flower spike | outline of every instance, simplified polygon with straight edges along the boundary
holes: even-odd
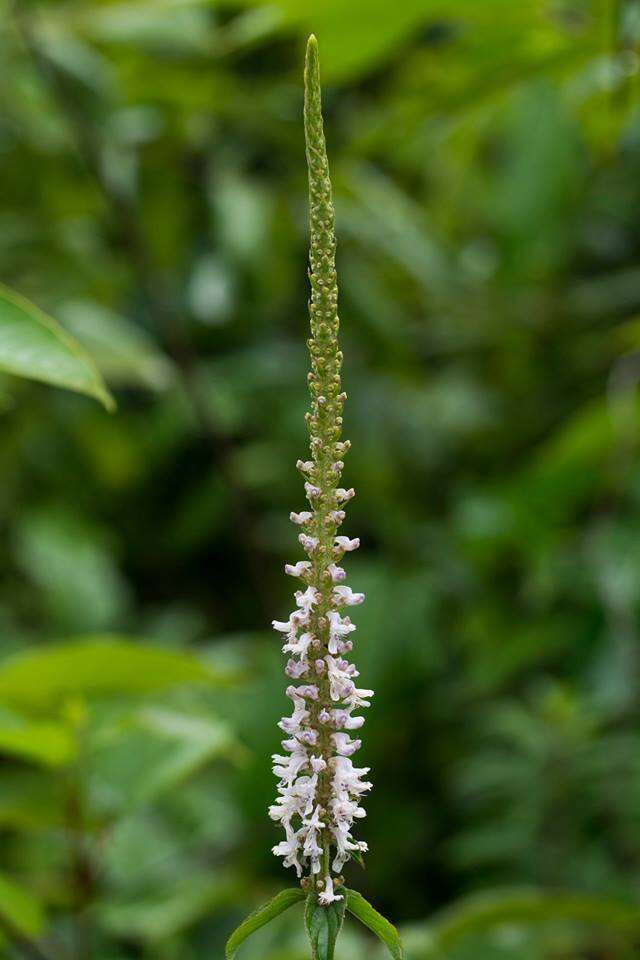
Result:
[[[368,845],[352,836],[353,824],[366,815],[360,801],[371,788],[367,767],[355,767],[352,758],[362,744],[358,736],[351,736],[365,724],[360,709],[368,707],[373,691],[356,686],[357,668],[347,658],[353,648],[352,635],[356,628],[343,608],[360,605],[365,596],[346,585],[342,557],[360,547],[359,539],[338,533],[354,490],[339,485],[350,442],[341,439],[343,406],[346,398],[341,385],[342,354],[338,342],[338,294],[335,261],[334,211],[323,127],[317,42],[313,34],[308,41],[305,66],[304,124],[309,183],[310,229],[309,277],[310,281],[310,411],[305,415],[309,431],[310,460],[298,460],[296,466],[304,478],[305,508],[290,514],[291,521],[300,528],[298,540],[307,557],[285,565],[285,572],[296,579],[295,608],[286,620],[273,620],[287,659],[284,671],[290,682],[285,691],[292,704],[292,713],[279,721],[282,751],[273,756],[273,771],[278,780],[277,795],[268,815],[282,826],[284,838],[272,848],[285,866],[294,868],[301,884],[298,890],[285,890],[247,918],[228,939],[226,959],[233,960],[236,948],[250,933],[305,897],[305,923],[314,960],[333,960],[335,944],[347,911],[372,930],[386,946],[394,960],[402,960],[402,947],[396,929],[356,892],[346,888],[340,872],[349,859],[361,860]]]
[[[367,705],[372,692],[356,688],[357,669],[343,657],[353,648],[347,637],[357,628],[340,609],[363,602],[364,596],[342,583],[345,572],[334,562],[359,546],[359,539],[337,534],[354,491],[339,485],[349,443],[341,440],[344,395],[340,374],[342,358],[338,342],[338,294],[335,261],[334,211],[323,127],[317,43],[313,36],[308,42],[305,69],[304,123],[309,181],[310,231],[310,373],[308,377],[311,403],[307,419],[311,460],[296,463],[305,478],[304,486],[309,509],[290,515],[294,523],[305,526],[298,538],[309,559],[285,566],[288,573],[304,577],[308,589],[296,593],[297,608],[285,622],[274,621],[274,629],[286,635],[283,650],[290,655],[285,671],[288,677],[302,682],[286,689],[294,705],[293,713],[278,724],[288,737],[281,743],[287,755],[274,757],[274,772],[278,779],[278,797],[268,813],[284,828],[285,838],[272,851],[309,882],[319,905],[325,907],[344,899],[340,871],[347,860],[366,851],[366,844],[352,837],[352,824],[365,815],[359,799],[372,786],[365,778],[369,768],[355,768],[351,759],[362,743],[346,732],[360,728],[365,720],[352,712]]]

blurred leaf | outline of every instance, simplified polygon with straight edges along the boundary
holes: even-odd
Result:
[[[416,960],[439,957],[441,952],[450,951],[462,938],[502,924],[517,925],[539,925],[557,921],[576,921],[603,927],[625,936],[636,936],[640,930],[640,912],[637,907],[616,901],[580,893],[569,893],[565,891],[506,890],[472,895],[443,911],[426,925],[409,927],[404,935],[406,948]]]
[[[127,588],[116,562],[108,533],[67,508],[52,504],[25,513],[17,520],[17,554],[22,567],[42,591],[51,628],[56,628],[60,631],[97,631],[106,629],[123,619],[130,599]]]
[[[131,899],[126,902],[106,902],[99,907],[100,922],[113,934],[130,939],[156,942],[172,936],[188,927],[223,904],[229,903],[237,893],[235,885],[225,878],[213,877],[208,873],[191,877],[177,877],[172,889],[157,897],[139,900]]]
[[[44,764],[46,766],[58,766],[66,763],[75,755],[76,746],[73,734],[69,727],[61,723],[29,721],[9,711],[1,710],[0,715],[0,754]]]
[[[114,403],[90,357],[78,343],[55,321],[19,294],[0,284],[0,369],[10,373],[67,388],[96,398],[109,410],[113,409]]]
[[[0,791],[0,824],[5,829],[29,832],[33,831],[40,832],[52,827],[59,828],[63,822],[63,787],[62,778],[52,778],[50,770],[40,767],[15,766],[11,769],[5,770],[2,777],[2,791]]]
[[[238,756],[242,752],[228,725],[211,717],[199,717],[161,708],[146,707],[98,734],[92,750],[90,760],[92,789],[98,805],[109,812],[128,813],[137,806],[148,802],[176,786],[212,760],[220,756]]]
[[[163,389],[170,385],[174,377],[173,367],[168,358],[164,356],[152,339],[143,329],[119,315],[94,302],[86,301],[70,301],[61,306],[60,314],[68,328],[90,352],[107,381],[114,384],[126,386],[141,386],[157,390]]]
[[[245,919],[228,938],[225,949],[225,960],[233,960],[240,944],[253,933],[295,904],[303,901],[307,895],[300,887],[281,891],[269,901],[258,908]]]
[[[59,643],[16,655],[0,662],[0,701],[18,704],[28,709],[47,709],[65,699],[76,696],[125,695],[145,694],[180,684],[227,684],[231,678],[220,674],[192,654],[151,647],[113,636],[104,636]]]
[[[372,931],[387,948],[394,960],[402,960],[403,956],[402,944],[398,932],[394,926],[382,915],[357,891],[345,889],[346,899],[346,909]]]
[[[25,936],[31,938],[38,937],[42,932],[45,922],[45,917],[41,905],[32,894],[6,875],[0,873],[0,912],[15,929]]]

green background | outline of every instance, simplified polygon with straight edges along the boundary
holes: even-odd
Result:
[[[231,928],[256,904],[293,880],[269,852],[280,836],[265,812],[275,792],[269,757],[278,747],[277,719],[286,709],[281,654],[269,621],[287,616],[292,600],[282,564],[302,558],[287,514],[304,506],[295,460],[305,455],[307,236],[301,77],[305,35],[318,34],[337,220],[348,456],[344,480],[357,491],[343,532],[361,537],[363,548],[348,560],[349,582],[368,597],[357,613],[356,657],[364,685],[376,689],[359,759],[371,766],[375,786],[360,833],[370,844],[366,873],[351,865],[346,878],[406,932],[410,960],[616,960],[636,955],[640,874],[640,490],[637,382],[640,377],[640,4],[635,0],[421,0],[275,0],[271,3],[14,1],[1,5],[0,168],[0,277],[62,322],[93,355],[119,405],[111,415],[90,399],[6,376],[0,385],[0,726],[0,927],[10,954],[13,924],[55,958],[183,960],[219,957]],[[307,955],[298,907],[242,947],[246,960],[303,960]],[[350,924],[338,948],[338,960],[372,957],[374,943]]]

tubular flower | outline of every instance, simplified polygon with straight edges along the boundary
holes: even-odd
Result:
[[[339,564],[345,554],[358,548],[360,541],[338,533],[354,490],[339,486],[349,442],[341,439],[343,405],[347,395],[342,392],[340,373],[342,357],[338,344],[338,295],[335,264],[334,214],[322,119],[317,46],[313,37],[308,46],[305,68],[304,122],[309,182],[310,224],[310,340],[311,371],[308,376],[312,409],[306,416],[310,437],[310,460],[296,462],[303,476],[308,508],[291,514],[291,521],[301,529],[298,539],[308,559],[285,565],[285,571],[303,586],[295,592],[296,608],[285,621],[273,621],[273,628],[284,637],[283,651],[288,655],[285,673],[294,683],[285,690],[293,705],[292,713],[281,720],[283,754],[273,755],[273,771],[278,780],[278,795],[268,814],[282,825],[286,838],[272,849],[275,855],[283,857],[284,866],[294,866],[299,877],[308,876],[322,906],[342,899],[339,874],[346,860],[367,850],[366,844],[352,837],[353,822],[365,816],[360,797],[372,787],[366,779],[368,768],[355,768],[351,758],[362,742],[349,736],[365,722],[355,711],[368,706],[373,691],[357,688],[358,671],[347,658],[354,646],[350,638],[356,628],[342,608],[360,604],[365,598],[344,583],[345,572]]]

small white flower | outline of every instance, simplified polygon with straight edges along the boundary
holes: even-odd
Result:
[[[334,583],[338,583],[343,581],[346,576],[344,569],[338,566],[334,563],[330,563],[327,569],[329,572]]]
[[[330,631],[328,647],[329,653],[335,655],[338,653],[337,646],[340,639],[356,629],[355,625],[351,623],[348,618],[342,618],[337,611],[333,610],[327,613],[327,619],[329,622]]]
[[[292,613],[287,621],[281,621],[273,620],[272,625],[275,630],[279,632],[287,633],[289,638],[294,638],[300,626],[306,625],[307,620],[307,616],[304,610],[297,610]]]
[[[333,880],[330,874],[328,874],[324,879],[324,890],[319,894],[318,899],[319,903],[323,905],[328,905],[333,902],[343,899],[341,895],[334,894]]]
[[[339,755],[349,757],[361,747],[361,740],[352,740],[346,733],[340,732],[338,733],[332,734],[331,738]]]
[[[307,473],[311,471],[314,465],[312,461],[303,461],[300,459],[296,462],[296,466],[299,471],[303,473]]]
[[[305,591],[297,591],[295,594],[296,603],[306,619],[307,619],[313,607],[319,600],[319,592],[315,586],[310,585]]]
[[[348,730],[358,729],[362,727],[365,722],[364,717],[352,717],[348,710],[333,709],[331,712],[333,722],[336,727]]]
[[[334,539],[335,546],[341,551],[348,552],[356,550],[360,546],[360,542],[359,538],[350,539],[345,536],[336,536]]]
[[[351,499],[355,496],[355,490],[352,488],[347,489],[341,488],[337,488],[335,492],[336,496],[337,503],[344,503]]]
[[[307,554],[312,554],[316,550],[319,540],[315,537],[309,536],[301,532],[298,537],[300,543]]]
[[[310,746],[316,746],[318,735],[316,730],[308,729],[303,731],[298,734],[298,738],[300,742]]]
[[[283,646],[283,652],[295,654],[305,659],[310,646],[314,640],[314,636],[309,632],[305,632],[299,637],[295,634],[288,634],[287,642]]]
[[[295,565],[285,564],[284,571],[289,575],[296,577],[300,577],[307,573],[311,570],[312,565],[310,561],[298,561]]]
[[[312,484],[307,480],[304,485],[305,492],[308,499],[312,500],[319,497],[321,493],[320,488]]]
[[[285,668],[285,673],[292,679],[298,679],[308,673],[309,665],[304,661],[297,661],[290,657]]]
[[[299,513],[291,512],[290,515],[290,520],[294,523],[300,525],[304,524],[311,520],[313,516],[313,513],[309,511],[303,511]]]
[[[293,834],[292,838],[281,842],[272,848],[272,852],[277,856],[283,856],[283,866],[295,866],[297,876],[300,877],[302,873],[302,867],[298,859],[299,844],[298,843],[297,834]]]
[[[365,597],[364,593],[356,593],[348,586],[335,586],[333,592],[333,597],[338,604],[350,606],[360,604],[364,601]]]

